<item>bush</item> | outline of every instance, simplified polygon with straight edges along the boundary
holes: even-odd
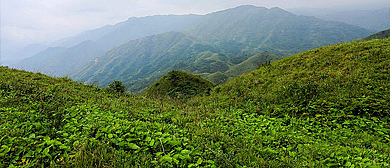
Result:
[[[124,85],[123,84],[121,81],[115,81],[111,83],[111,85],[110,83],[108,87],[109,89],[119,93],[124,93],[126,89],[126,86]]]

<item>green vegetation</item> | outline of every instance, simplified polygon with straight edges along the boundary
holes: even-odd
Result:
[[[44,75],[0,67],[0,167],[46,167],[51,166],[74,167],[390,167],[390,39],[367,41],[330,46],[308,51],[268,64],[264,64],[256,70],[231,80],[225,84],[216,87],[207,95],[194,96],[185,103],[169,99],[154,99],[126,94],[113,94],[110,90],[74,82],[66,78],[52,78]]]
[[[369,30],[380,31],[390,28],[389,16],[390,12],[390,7],[387,5],[383,5],[380,9],[362,10],[344,9],[345,10],[340,9],[336,10],[328,8],[328,9],[324,8],[320,9],[321,8],[291,8],[287,10],[298,15],[313,16],[324,20],[331,21],[337,21],[364,28]]]
[[[76,70],[84,66],[88,63],[93,61],[96,57],[100,56],[103,52],[100,46],[95,43],[91,41],[86,41],[79,44],[69,48],[59,47],[53,48],[49,48],[44,51],[33,56],[25,59],[15,65],[15,67],[33,72],[38,72],[48,74],[52,76],[68,76],[72,74]]]
[[[229,79],[229,76],[224,73],[220,72],[215,72],[217,73],[210,74],[206,74],[205,76],[208,80],[218,84],[221,84],[225,82]]]
[[[263,7],[257,7],[249,5],[246,5],[209,14],[202,17],[198,23],[190,26],[184,32],[192,36],[204,41],[210,42],[215,44],[216,48],[220,49],[225,56],[232,52],[235,56],[243,51],[255,54],[265,51],[284,56],[294,54],[318,47],[341,42],[348,42],[352,40],[359,39],[369,35],[372,31],[343,23],[339,22],[329,22],[312,17],[302,16],[298,16],[277,7],[268,9]]]
[[[123,82],[119,81],[116,81],[112,82],[112,83],[108,85],[108,88],[113,91],[119,93],[124,93],[126,89],[126,86],[121,83]]]
[[[215,86],[214,84],[199,76],[191,74],[186,72],[180,71],[171,71],[166,75],[161,78],[143,92],[143,94],[149,97],[154,97],[165,98],[168,96],[175,99],[187,99],[191,97],[205,93]]]
[[[358,167],[388,167],[390,160],[390,70],[390,39],[337,45],[312,50],[277,61],[269,65],[262,66],[258,69],[215,88],[209,97],[198,98],[193,103],[201,108],[205,107],[213,113],[204,122],[205,130],[200,130],[197,134],[210,134],[202,137],[202,142],[209,142],[206,146],[218,143],[217,148],[210,148],[221,156],[219,163],[225,163],[228,159],[230,163],[223,166],[234,165],[284,167],[328,167],[333,166]]]
[[[86,31],[75,36],[66,38],[58,41],[52,44],[59,47],[53,48],[49,47],[44,51],[24,60],[16,64],[12,64],[13,67],[34,72],[39,72],[53,76],[65,76],[73,74],[75,70],[79,69],[94,61],[98,57],[104,53],[131,40],[142,38],[148,36],[174,31],[180,31],[192,24],[196,23],[201,16],[195,15],[155,15],[157,16],[152,16],[137,18],[133,17],[123,22],[118,23],[114,25],[107,25],[97,29]],[[66,46],[66,51],[60,53],[52,51],[55,49],[58,51],[62,46]]]
[[[0,67],[0,167],[11,167],[15,166],[28,167],[46,167],[51,166],[74,167],[115,167],[124,166],[153,167],[158,166],[165,167],[171,165],[195,165],[206,164],[202,159],[202,150],[190,140],[189,131],[182,126],[188,120],[184,118],[185,114],[179,108],[169,104],[164,104],[140,97],[135,97],[124,93],[119,97],[108,89],[103,89],[93,86],[74,82],[67,78],[52,78],[44,75]]]
[[[380,39],[390,38],[390,29],[382,31],[381,31],[377,33],[371,35],[363,39],[364,40],[369,41],[367,40]]]
[[[221,84],[225,83],[228,79],[231,79],[240,75],[245,74],[251,71],[256,69],[260,66],[267,64],[269,64],[274,61],[280,59],[280,56],[278,56],[272,53],[266,51],[252,56],[238,64],[237,65],[231,66],[225,71],[221,72],[216,72],[211,74],[207,73],[201,75],[203,76],[214,83]],[[229,61],[233,63],[235,58],[233,58]],[[239,57],[237,58],[246,58],[243,56]]]
[[[179,69],[191,72],[202,69],[216,61],[214,60],[205,60],[208,61],[205,66],[199,60],[197,66],[192,65],[197,59],[197,55],[206,51],[214,50],[211,46],[198,42],[193,38],[182,33],[174,32],[170,32],[168,33],[147,37],[137,40],[131,41],[115,49],[108,52],[100,58],[81,69],[73,76],[75,80],[84,81],[87,83],[91,83],[98,81],[100,86],[106,87],[110,83],[115,80],[121,81],[132,91],[138,91],[146,89],[147,87],[158,79],[172,70]]]
[[[99,86],[105,87],[114,80],[123,81],[130,91],[139,92],[145,89],[158,79],[172,70],[181,70],[200,75],[217,73],[209,77],[205,75],[204,77],[216,83],[222,83],[228,79],[220,75],[227,71],[226,76],[233,77],[254,70],[260,64],[277,59],[273,53],[283,57],[322,46],[364,38],[373,32],[358,27],[336,22],[328,22],[312,17],[297,16],[279,8],[270,9],[252,6],[241,6],[239,7],[213,13],[199,17],[185,29],[180,32],[169,32],[145,37],[127,42],[107,52],[73,74],[72,78],[89,84],[97,82]],[[264,56],[263,51],[268,51],[268,56]],[[246,60],[248,61],[241,65],[237,65]],[[252,56],[257,57],[247,60]],[[261,53],[262,55],[255,55]]]
[[[229,76],[233,76],[233,77],[248,73],[253,70],[257,69],[261,64],[273,61],[280,59],[277,55],[267,52],[262,52],[264,53],[257,54],[248,58],[248,59],[235,66],[234,66],[227,71],[225,73],[229,75]]]

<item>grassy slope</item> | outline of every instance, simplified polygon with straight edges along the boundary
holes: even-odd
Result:
[[[379,39],[390,38],[390,29],[382,31],[381,31],[377,33],[371,35],[365,38],[364,39],[364,40],[368,40]]]
[[[234,66],[227,71],[225,73],[229,75],[230,76],[239,76],[239,75],[248,73],[253,70],[257,69],[262,63],[266,63],[268,61],[274,61],[280,58],[276,55],[268,52],[262,52],[262,53],[252,56],[246,60],[237,65]]]
[[[104,87],[115,80],[120,80],[129,87],[129,90],[138,91],[145,89],[150,82],[150,79],[155,79],[160,77],[172,70],[179,69],[191,71],[208,67],[214,68],[206,65],[213,63],[211,62],[204,62],[205,66],[194,64],[197,54],[207,51],[214,50],[211,46],[199,43],[193,38],[182,33],[176,32],[167,33],[151,36],[129,42],[104,54],[103,56],[98,58],[96,62],[92,62],[87,66],[81,69],[72,77],[76,80],[91,83],[98,81],[100,86]]]
[[[189,140],[183,136],[187,131],[177,127],[173,116],[179,109],[171,105],[153,101],[140,97],[135,97],[128,95],[119,95],[94,86],[77,83],[65,78],[53,78],[43,75],[0,67],[0,163],[0,167],[11,165],[20,166],[30,166],[35,167],[41,165],[47,166],[52,165],[71,167],[116,167],[120,165],[148,167],[166,165],[165,159],[173,159],[169,156],[182,153],[183,157],[174,160],[181,160],[182,164],[194,163],[200,158],[196,154],[194,147],[189,144]]]
[[[209,89],[210,91],[214,86],[214,84],[199,76],[191,74],[187,72],[181,71],[171,71],[166,75],[161,78],[152,85],[146,89],[142,94],[153,97],[163,97],[168,96],[172,98],[187,98],[204,93]]]
[[[331,46],[309,51],[278,61],[235,79],[214,89],[210,96],[195,97],[186,104],[178,102],[155,101],[141,97],[113,94],[104,89],[80,84],[66,79],[56,78],[1,67],[0,72],[0,161],[1,166],[14,165],[58,165],[74,167],[117,167],[121,165],[128,166],[155,167],[181,166],[224,167],[288,167],[371,166],[388,167],[390,158],[389,93],[389,66],[390,40],[375,40],[373,41]]]
[[[371,31],[342,23],[328,22],[312,17],[297,16],[279,8],[265,8],[246,5],[209,14],[202,16],[182,33],[172,32],[158,34],[127,42],[109,51],[76,72],[71,77],[76,80],[91,83],[97,83],[103,87],[116,80],[120,80],[132,91],[138,92],[146,88],[157,79],[172,70],[178,69],[197,74],[209,73],[207,74],[218,73],[209,78],[218,82],[222,76],[218,72],[224,72],[233,66],[247,59],[247,55],[251,55],[267,51],[283,56],[294,54],[311,49],[343,41],[347,42],[367,36]],[[115,31],[115,36],[120,36],[122,31]],[[116,37],[104,40],[117,41]],[[243,72],[233,72],[238,75]],[[134,34],[133,30],[127,33]]]
[[[276,7],[268,9],[263,7],[257,7],[249,5],[245,5],[234,8],[216,12],[205,15],[197,24],[191,25],[185,30],[190,36],[196,37],[209,42],[217,42],[217,46],[224,52],[228,51],[234,54],[238,54],[242,51],[252,51],[253,54],[268,51],[280,55],[290,55],[318,47],[337,43],[341,41],[347,42],[364,37],[372,33],[372,32],[365,29],[339,22],[329,22],[312,17],[302,16],[298,16]]]
[[[242,62],[232,66],[226,71],[222,72],[217,72],[210,74],[204,74],[204,77],[209,80],[213,82],[218,84],[222,84],[226,82],[229,79],[231,79],[240,75],[248,73],[256,69],[261,65],[265,63],[269,63],[276,60],[280,59],[280,56],[278,56],[272,53],[266,51],[261,53],[251,56]]]
[[[356,101],[360,101],[365,98],[367,102],[378,103],[375,108],[382,109],[381,114],[385,113],[389,114],[389,104],[385,102],[374,102],[381,101],[390,100],[389,87],[390,76],[389,75],[390,63],[389,59],[390,55],[390,46],[389,39],[385,40],[377,40],[366,42],[357,42],[350,44],[335,45],[308,51],[276,62],[268,66],[264,66],[259,69],[248,74],[237,78],[233,81],[216,89],[218,91],[217,96],[222,96],[239,101],[245,102],[249,100],[256,102],[261,102],[260,107],[274,113],[277,111],[277,107],[295,105],[297,108],[306,106],[312,103],[317,103],[325,101],[329,104],[333,103],[345,106],[348,106]]]
[[[208,80],[218,84],[222,84],[228,80],[229,78],[229,76],[224,73],[220,72],[215,72],[217,73],[210,74],[206,74],[204,77]]]
[[[390,39],[329,46],[312,50],[277,61],[245,75],[236,78],[229,82],[214,89],[209,97],[194,99],[192,103],[205,113],[205,119],[196,134],[204,135],[200,141],[204,142],[214,151],[218,154],[219,161],[223,166],[244,165],[256,167],[260,165],[265,166],[293,167],[347,166],[389,166],[390,118]]]

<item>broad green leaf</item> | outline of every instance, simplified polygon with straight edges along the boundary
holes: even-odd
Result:
[[[140,147],[133,143],[128,143],[129,148],[135,150],[139,149]]]
[[[203,164],[202,163],[202,158],[200,156],[196,164],[199,165]]]
[[[36,137],[35,134],[36,133],[31,133],[33,134],[30,134],[29,138],[32,139]]]
[[[172,163],[173,159],[173,158],[167,155],[166,155],[162,157],[161,160],[163,162],[167,162]]]

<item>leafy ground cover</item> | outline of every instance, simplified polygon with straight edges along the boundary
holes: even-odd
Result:
[[[103,89],[90,85],[85,85],[74,82],[66,78],[52,78],[41,74],[37,74],[1,67],[0,72],[0,92],[1,96],[0,103],[0,128],[1,142],[0,159],[1,167],[14,166],[29,167],[52,166],[75,167],[117,167],[121,165],[126,165],[146,167],[162,166],[179,163],[187,165],[196,164],[201,155],[196,153],[196,148],[189,143],[189,139],[185,137],[186,131],[174,124],[173,115],[178,109],[171,105],[167,105],[140,97],[136,97],[126,94],[114,93],[108,89]]]
[[[173,99],[146,98],[74,82],[66,78],[52,78],[44,75],[0,67],[0,167],[159,167],[390,167],[390,92],[390,39],[336,45],[315,49],[268,64],[264,64],[258,69],[214,88],[209,95],[196,96],[184,103]]]

